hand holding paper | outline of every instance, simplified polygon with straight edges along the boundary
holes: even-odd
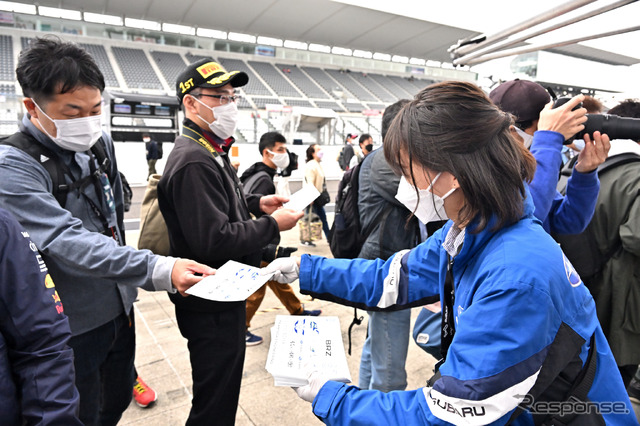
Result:
[[[215,275],[208,276],[204,278],[198,283],[185,292],[188,294],[214,301],[228,302],[245,300],[269,280],[270,280],[273,274],[264,273],[258,268],[233,261],[229,261],[216,271]]]
[[[288,386],[299,388],[298,393],[303,399],[311,401],[326,381],[333,380],[347,383],[351,381],[343,344],[339,320],[337,317],[320,317],[286,316],[278,315],[274,326],[271,331],[271,344],[265,368],[273,375],[276,386]]]
[[[297,387],[293,387],[299,397],[304,400],[308,402],[312,403],[316,396],[320,390],[329,379],[322,376],[318,371],[314,371],[309,374],[308,379],[309,384],[303,386]]]
[[[270,275],[271,279],[281,283],[291,283],[299,278],[299,273],[300,257],[289,257],[277,258],[268,265],[260,270],[260,273],[264,275]]]

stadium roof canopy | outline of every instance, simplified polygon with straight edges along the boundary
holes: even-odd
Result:
[[[297,41],[412,57],[449,63],[453,60],[447,50],[461,39],[497,32],[557,6],[558,0],[537,0],[530,2],[515,2],[511,0],[391,0],[171,0],[36,0],[38,5],[129,17],[224,31],[230,31]],[[637,31],[624,36],[635,37],[635,49],[628,50],[612,48],[619,45],[615,36],[602,39],[600,45],[584,43],[550,49],[555,52],[616,65],[632,65],[640,62],[639,36]],[[619,17],[640,16],[639,2],[617,11]],[[590,24],[591,31],[600,30],[601,24]],[[611,0],[598,0],[600,4]],[[34,3],[18,0],[23,3]]]

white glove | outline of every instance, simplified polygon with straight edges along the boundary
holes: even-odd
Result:
[[[284,257],[280,258],[277,258],[268,265],[260,270],[262,275],[273,275],[272,279],[280,283],[291,283],[299,278],[299,268],[298,264],[299,258],[295,257]]]
[[[299,397],[304,400],[308,402],[312,403],[315,398],[320,390],[328,380],[326,377],[321,376],[319,372],[313,371],[308,377],[309,384],[304,386],[298,387],[293,387]]]

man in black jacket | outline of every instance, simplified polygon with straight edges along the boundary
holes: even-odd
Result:
[[[234,140],[237,118],[235,87],[244,86],[248,81],[248,75],[238,71],[227,72],[222,66],[211,59],[204,59],[190,65],[178,78],[176,91],[185,113],[182,134],[177,137],[158,187],[158,202],[169,231],[171,255],[193,258],[213,267],[219,267],[231,260],[259,267],[263,248],[279,236],[279,231],[293,228],[302,214],[281,207],[285,198],[274,195],[262,197],[244,194],[236,174],[229,161],[228,152]],[[170,297],[175,306],[177,322],[181,333],[188,341],[193,379],[193,401],[187,425],[206,424],[234,425],[240,387],[245,350],[245,302],[221,303],[198,298],[197,297]],[[250,214],[267,213],[253,221]]]
[[[246,192],[256,195],[266,195],[275,194],[276,190],[273,180],[278,168],[284,171],[289,165],[289,154],[286,148],[286,138],[278,132],[267,132],[260,137],[259,150],[262,156],[262,161],[256,163],[247,169],[240,178]],[[251,320],[265,297],[267,285],[272,290],[291,315],[319,316],[322,310],[305,310],[300,301],[289,284],[282,284],[275,281],[269,281],[247,299],[246,331],[246,346],[262,344],[263,338],[254,334],[249,331]],[[283,257],[288,256],[298,249],[286,247],[278,247],[277,240],[265,248],[262,259],[265,266],[277,257]]]

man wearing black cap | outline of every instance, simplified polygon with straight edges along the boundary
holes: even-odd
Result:
[[[544,230],[557,234],[574,234],[582,232],[589,223],[594,212],[599,190],[597,168],[606,158],[610,146],[608,137],[596,131],[592,141],[589,135],[585,135],[585,147],[580,153],[572,174],[567,183],[566,196],[562,196],[556,189],[560,170],[562,166],[562,153],[563,142],[584,129],[586,109],[580,108],[573,110],[584,99],[584,95],[578,95],[563,105],[554,109],[548,93],[542,86],[534,82],[516,79],[502,84],[493,90],[489,95],[492,101],[504,111],[515,116],[514,136],[520,139],[536,158],[537,166],[534,178],[529,187],[535,207],[534,215],[542,221]]]
[[[238,113],[234,88],[247,84],[248,76],[243,72],[236,71],[228,72],[219,64],[210,59],[204,59],[189,66],[178,78],[176,85],[177,95],[183,106],[185,118],[181,135],[177,137],[158,187],[158,202],[168,228],[171,255],[193,258],[213,267],[219,267],[230,260],[259,267],[263,247],[278,237],[280,231],[291,229],[303,213],[280,208],[286,199],[275,195],[260,197],[244,193],[227,154],[234,141]],[[240,388],[245,350],[245,302],[215,302],[195,297],[170,297],[175,306],[177,322],[181,333],[188,341],[193,379],[193,401],[187,425],[213,424],[222,425],[234,424]],[[252,221],[250,212],[260,217]]]

